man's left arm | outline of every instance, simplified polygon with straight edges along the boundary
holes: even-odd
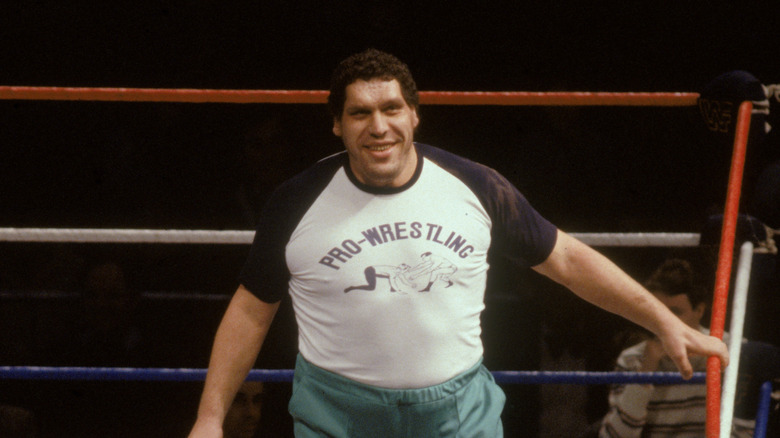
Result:
[[[691,354],[720,357],[723,368],[728,364],[728,352],[724,343],[717,338],[705,335],[685,324],[654,296],[608,259],[593,249],[578,240],[559,230],[556,243],[552,252],[545,261],[534,267],[533,269],[568,288],[581,298],[608,311],[619,315],[653,332],[662,342],[667,353],[677,366],[683,378],[688,379],[693,376],[693,369],[688,358]]]

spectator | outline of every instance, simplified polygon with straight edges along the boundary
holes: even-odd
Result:
[[[37,424],[34,414],[29,410],[19,407],[8,405],[0,405],[0,437],[5,438],[33,438],[37,436]]]
[[[263,382],[246,381],[242,384],[227,413],[223,424],[224,438],[252,438],[258,430],[262,415],[264,388]]]
[[[685,384],[679,385],[623,384],[614,386],[608,395],[610,408],[601,425],[599,436],[604,438],[651,437],[673,436],[678,437],[700,437],[704,435],[706,416],[706,386]],[[679,259],[668,259],[650,277],[644,286],[650,291],[687,325],[708,335],[709,330],[701,325],[708,303],[709,292],[697,280],[689,262]],[[661,342],[653,335],[647,339],[623,351],[617,360],[617,370],[637,372],[675,371],[676,367],[664,352]],[[735,422],[734,426],[735,436],[751,436],[753,423]],[[706,357],[691,357],[691,363],[696,371],[706,371]]]
[[[95,266],[87,273],[82,294],[82,308],[83,316],[78,327],[71,361],[74,365],[85,366],[139,366],[145,358],[142,346],[143,338],[141,330],[134,321],[135,313],[140,295],[128,286],[124,270],[115,262],[104,262]]]

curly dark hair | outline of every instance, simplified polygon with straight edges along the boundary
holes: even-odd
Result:
[[[374,49],[368,49],[362,52],[352,55],[339,63],[332,76],[328,101],[328,107],[331,115],[340,121],[346,98],[346,87],[356,81],[376,79],[390,80],[395,79],[399,82],[405,101],[411,107],[417,110],[419,106],[419,99],[417,87],[408,66],[393,55]]]
[[[680,259],[668,259],[659,266],[645,283],[645,287],[650,291],[656,293],[660,293],[671,296],[686,294],[693,308],[702,303],[707,303],[709,299],[709,293],[696,276],[694,271],[691,265],[688,261]]]

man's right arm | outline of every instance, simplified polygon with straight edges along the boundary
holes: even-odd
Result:
[[[256,297],[243,286],[239,286],[228,307],[216,333],[203,393],[200,401],[197,420],[190,434],[190,438],[201,437],[222,437],[222,423],[233,398],[254,364],[280,302],[266,303]]]

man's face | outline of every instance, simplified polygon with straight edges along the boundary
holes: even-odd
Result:
[[[417,156],[413,146],[413,133],[419,122],[416,110],[408,105],[404,99],[398,80],[373,79],[369,81],[359,80],[347,86],[345,103],[340,120],[334,119],[333,134],[342,138],[349,156],[351,170],[359,181],[368,185],[380,187],[400,187],[411,179],[414,174],[417,163]]]
[[[262,413],[263,382],[248,381],[243,383],[226,415],[223,426],[225,438],[251,438],[257,430]]]
[[[706,307],[704,303],[700,303],[694,308],[686,294],[679,294],[673,296],[658,292],[652,293],[677,316],[690,327],[698,328],[704,313]]]

